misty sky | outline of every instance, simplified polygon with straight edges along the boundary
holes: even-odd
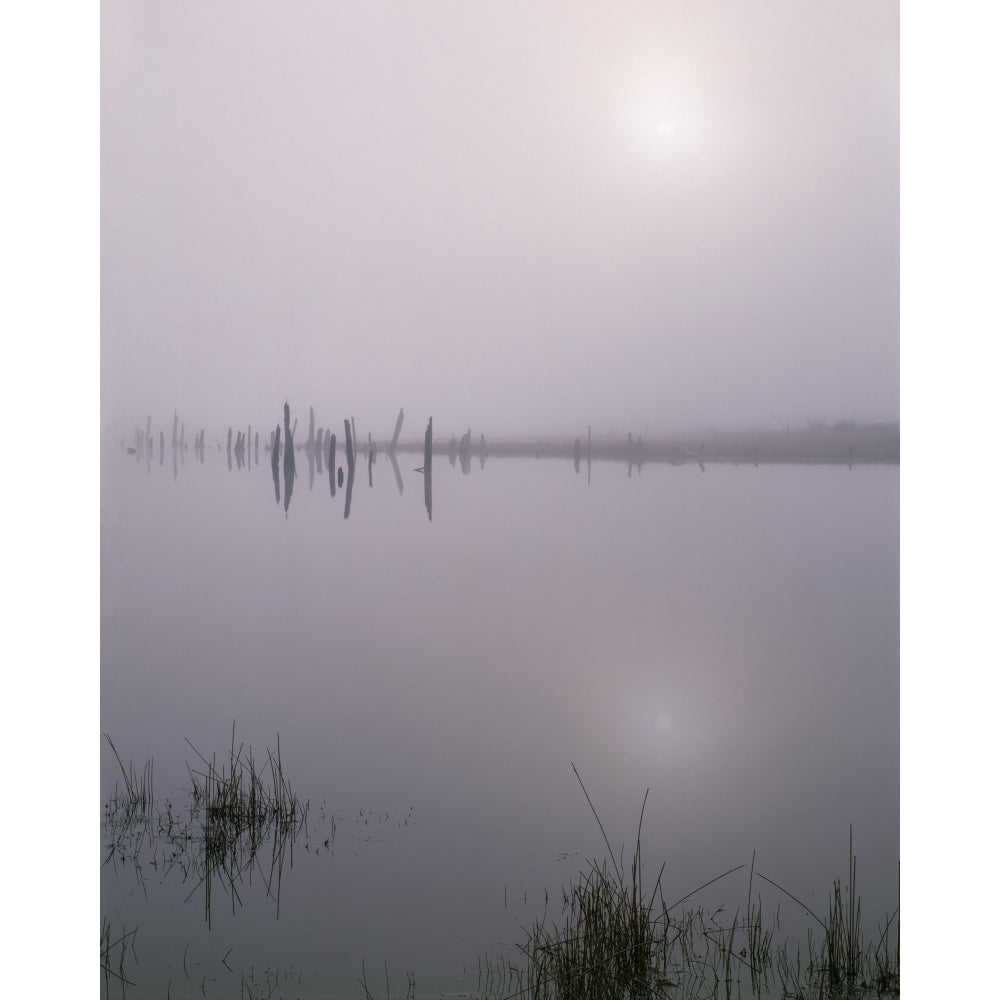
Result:
[[[174,409],[212,437],[231,423],[277,424],[286,397],[300,414],[312,402],[322,423],[353,415],[361,426],[389,435],[401,405],[413,437],[432,414],[437,432],[658,430],[841,419],[895,420],[899,404],[899,29],[897,3],[866,0],[821,4],[790,2],[444,2],[158,3],[103,0],[101,27],[101,348],[103,421],[117,437],[152,413],[155,427],[168,425]]]

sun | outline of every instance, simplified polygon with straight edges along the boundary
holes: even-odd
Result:
[[[658,170],[666,166],[677,167],[705,154],[705,144],[709,137],[706,94],[699,81],[680,64],[672,65],[659,60],[651,59],[644,62],[635,60],[629,71],[624,72],[615,90],[612,105],[615,109],[621,151],[637,166],[651,166]]]
[[[657,164],[676,162],[679,158],[692,150],[692,127],[691,114],[675,100],[656,100],[647,98],[632,105],[623,116],[628,147],[639,160]]]

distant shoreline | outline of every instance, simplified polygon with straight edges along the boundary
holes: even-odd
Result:
[[[865,425],[843,422],[836,425],[799,428],[734,431],[714,429],[687,433],[657,433],[641,436],[624,433],[591,435],[589,452],[591,460],[630,461],[634,464],[653,462],[684,464],[692,462],[733,463],[899,464],[900,432],[898,423]],[[469,454],[477,458],[483,453],[492,457],[555,457],[573,460],[579,443],[579,458],[584,463],[589,455],[587,431],[577,438],[566,436],[523,435],[498,438],[471,436]],[[434,453],[441,456],[461,447],[461,440],[457,437],[434,440]],[[395,447],[397,452],[423,452],[424,441],[400,440]]]

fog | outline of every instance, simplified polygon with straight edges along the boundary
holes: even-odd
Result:
[[[898,4],[860,0],[821,6],[796,2],[576,3],[149,3],[103,0],[101,24],[101,323],[102,423],[116,437],[152,415],[154,430],[169,426],[175,407],[189,427],[224,436],[226,425],[276,425],[286,398],[298,417],[313,403],[325,425],[349,415],[388,436],[401,405],[409,417],[403,436],[418,437],[432,414],[437,433],[567,432],[759,425],[822,419],[895,420],[899,406],[898,187]]]

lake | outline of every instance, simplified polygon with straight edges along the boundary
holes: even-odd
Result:
[[[893,464],[646,463],[641,469],[606,460],[576,471],[570,459],[473,457],[467,473],[438,451],[433,460],[433,517],[426,510],[421,455],[398,455],[402,491],[383,452],[369,469],[360,454],[347,518],[345,482],[332,497],[326,469],[311,471],[301,449],[287,513],[261,439],[258,464],[228,460],[225,438],[197,452],[133,455],[115,438],[102,453],[101,724],[125,765],[141,774],[151,759],[155,803],[140,824],[102,817],[101,904],[112,948],[112,968],[125,970],[133,997],[363,997],[362,970],[375,997],[478,992],[484,961],[515,956],[526,926],[547,911],[558,916],[562,887],[608,848],[572,766],[577,769],[614,849],[631,858],[646,789],[641,852],[651,884],[664,861],[662,892],[676,899],[736,865],[748,866],[705,892],[705,906],[746,904],[750,865],[823,915],[833,880],[847,879],[852,835],[863,916],[872,926],[898,905],[899,858],[899,468]],[[214,760],[221,769],[240,745],[265,769],[269,750],[305,812],[291,833],[272,830],[238,870],[206,867],[191,782]],[[101,755],[102,810],[125,779],[107,740]],[[802,912],[778,892],[783,935],[800,933]]]

